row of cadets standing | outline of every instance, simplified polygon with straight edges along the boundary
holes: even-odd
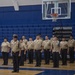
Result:
[[[29,38],[29,43],[32,41],[33,43],[32,44],[33,45],[32,48],[28,48],[28,59],[29,59],[29,64],[31,64],[33,62],[33,52],[35,50],[35,56],[36,56],[36,66],[38,66],[37,62],[38,63],[38,61],[37,61],[37,55],[36,54],[39,52],[40,49],[40,53],[39,54],[40,54],[40,64],[41,64],[41,51],[42,51],[42,49],[44,49],[44,59],[45,59],[45,64],[49,64],[49,60],[50,60],[50,52],[52,47],[52,52],[54,57],[56,54],[58,54],[58,59],[57,60],[55,60],[56,58],[53,57],[53,61],[58,62],[58,66],[54,65],[54,67],[59,67],[59,53],[61,53],[61,57],[62,57],[62,65],[67,65],[67,51],[68,51],[68,46],[69,46],[68,43],[65,38],[62,38],[62,41],[60,43],[59,40],[57,39],[57,37],[54,37],[54,36],[49,40],[48,36],[45,36],[45,40],[43,41],[41,40],[39,34],[34,41],[37,40],[37,37],[39,37],[40,40],[42,41],[40,45],[41,45],[41,48],[38,50],[33,47],[37,44],[33,44],[34,42],[32,41],[32,38]],[[57,46],[56,45],[54,45],[54,47],[53,47],[52,43],[53,44],[53,41],[56,41],[56,39],[57,39],[58,42],[59,42]],[[72,45],[72,48],[74,46],[74,42],[71,42]],[[31,46],[32,45],[27,43],[27,48],[29,45]],[[57,49],[57,50],[55,50],[55,51],[53,50],[55,46],[55,49]],[[72,38],[71,40],[73,40]],[[41,65],[39,65],[40,67]],[[32,50],[29,50],[32,49]],[[74,52],[74,49],[73,49]],[[54,43],[55,44],[55,42]],[[70,36],[71,37],[71,36]],[[56,39],[55,39],[56,38]],[[31,41],[30,40],[31,40]],[[57,43],[57,42],[56,42]],[[36,51],[37,50],[37,51]],[[38,51],[38,52],[37,52]],[[56,53],[55,53],[56,52]]]
[[[67,42],[65,38],[62,38],[62,41],[60,42],[58,41],[57,37],[54,37],[52,38],[53,40],[51,40],[51,44],[52,46],[51,46],[52,47],[51,49],[53,53],[53,63],[54,63],[54,67],[59,67],[59,53],[61,54],[61,57],[62,57],[62,65],[67,65],[67,54],[69,54],[69,61],[70,61],[70,63],[74,63],[75,40],[74,40],[72,35],[70,35],[70,37],[68,41]],[[55,58],[55,55],[56,55],[56,58]],[[55,45],[53,46],[53,45]],[[57,41],[58,41],[58,42]],[[57,65],[57,66],[56,66]]]
[[[43,49],[44,51],[45,64],[49,64],[50,60],[49,62],[50,58],[50,53],[52,50],[53,62],[53,67],[59,67],[59,53],[61,53],[62,61],[62,65],[67,65],[67,52],[69,53],[70,59],[70,63],[73,63],[74,61],[74,55],[75,45],[75,41],[71,35],[70,38],[67,42],[65,38],[62,38],[62,40],[60,43],[58,39],[56,39],[58,38],[54,36],[49,40],[48,36],[45,36],[45,40],[43,41],[39,35],[37,35],[35,40],[33,42],[32,37],[31,39],[30,37],[28,42],[23,35],[22,40],[21,38],[19,43],[18,38],[18,37],[19,36],[15,35],[13,36],[13,40],[11,40],[11,43],[8,42],[6,38],[5,38],[3,43],[1,45],[1,50],[4,62],[3,64],[6,65],[8,64],[8,55],[10,48],[11,48],[13,60],[13,72],[19,72],[19,65],[23,66],[24,64],[24,60],[26,57],[26,52],[28,49],[28,54],[29,64],[32,64],[33,62],[33,54],[35,50],[36,67],[37,66],[41,66],[41,53]],[[18,58],[20,55],[20,61]]]

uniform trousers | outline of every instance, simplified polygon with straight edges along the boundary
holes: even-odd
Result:
[[[31,50],[28,50],[28,54],[29,64],[32,64],[33,62],[33,49],[29,49]]]
[[[74,63],[74,47],[69,47],[69,53],[70,59],[70,63]]]
[[[47,49],[44,49],[44,54],[45,64],[49,64],[50,60],[50,53],[49,49],[45,50]]]
[[[13,71],[15,71],[15,72],[19,71],[19,52],[14,52],[16,53],[12,52],[13,64]]]
[[[21,50],[21,54],[19,62],[19,65],[22,66],[24,65],[24,50]]]
[[[53,52],[53,67],[59,67],[59,52]]]
[[[61,53],[62,59],[62,65],[67,65],[67,49],[61,49]]]
[[[35,54],[36,60],[36,66],[41,66],[41,50],[35,50]]]
[[[3,65],[8,65],[8,59],[9,53],[7,52],[2,52],[3,61]]]
[[[27,59],[26,54],[27,54],[27,50],[26,53],[24,55],[24,61],[28,60]]]

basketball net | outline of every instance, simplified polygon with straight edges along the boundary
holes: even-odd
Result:
[[[58,14],[56,13],[51,14],[50,15],[52,18],[52,22],[56,22],[57,20]]]

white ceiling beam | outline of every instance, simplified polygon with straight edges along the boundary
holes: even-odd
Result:
[[[15,3],[18,5],[18,7],[20,6],[26,6],[26,5],[41,5],[42,4],[42,0],[17,0],[18,2]],[[13,3],[15,2],[11,2],[14,1],[14,0],[0,0],[0,7],[10,7],[10,6],[16,6]],[[70,0],[75,3],[75,0]],[[19,8],[17,8],[18,10]],[[15,7],[16,10],[16,7]],[[65,1],[67,1],[65,0]],[[16,0],[15,0],[16,1]],[[62,0],[63,1],[63,0]]]
[[[17,0],[11,0],[13,4],[15,11],[19,11],[19,5]]]

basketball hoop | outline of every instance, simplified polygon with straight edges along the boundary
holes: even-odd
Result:
[[[42,20],[53,20],[51,21],[56,22],[57,20],[64,19],[71,19],[71,0],[42,0]]]
[[[52,16],[52,21],[55,22],[57,21],[58,14],[56,13],[50,14],[51,18]]]

